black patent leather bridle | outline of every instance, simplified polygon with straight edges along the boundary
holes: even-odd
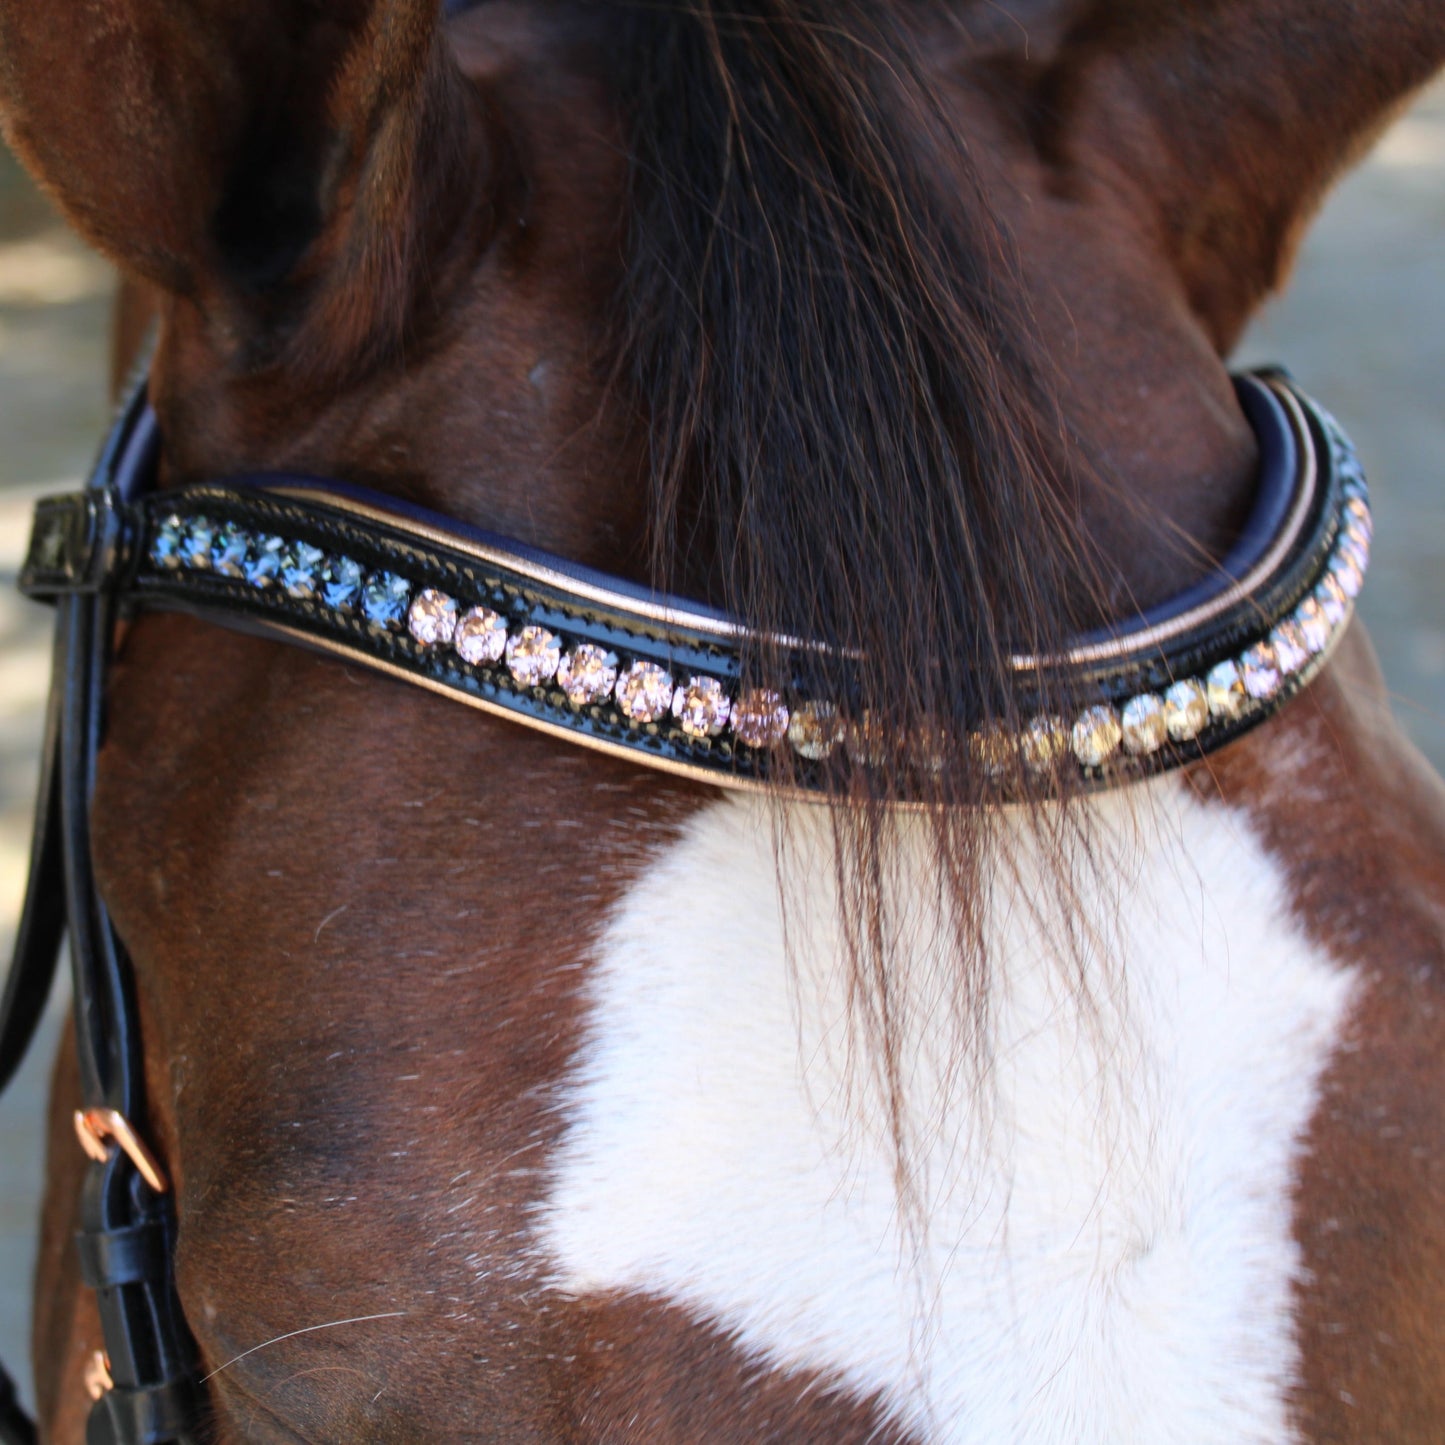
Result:
[[[353,486],[314,478],[258,476],[155,491],[160,438],[142,386],[116,420],[84,492],[40,502],[21,590],[56,606],[56,639],[29,883],[0,1015],[0,1090],[14,1077],[50,994],[63,938],[69,938],[82,1099],[76,1130],[89,1155],[77,1241],[83,1278],[98,1300],[106,1350],[92,1364],[87,1445],[195,1445],[205,1409],[198,1355],[176,1296],[173,1261],[176,1215],[166,1176],[144,1142],[148,1116],[132,968],[93,880],[89,812],[104,718],[106,666],[118,617],[163,607],[322,650],[570,741],[722,787],[775,787],[774,760],[786,756],[786,788],[805,797],[826,790],[828,756],[854,746],[845,699],[820,701],[800,692],[804,669],[758,697],[741,687],[745,627],[715,610],[648,591]],[[1355,452],[1331,417],[1274,372],[1236,382],[1262,456],[1255,509],[1238,543],[1215,574],[1130,624],[1080,638],[1059,656],[1015,659],[1023,716],[1043,674],[1068,678],[1076,715],[1040,717],[1010,745],[1027,767],[1064,769],[1070,788],[1107,787],[1197,760],[1270,716],[1318,672],[1347,624],[1367,559],[1371,519]],[[0,1443],[30,1445],[37,1434],[0,1369]]]

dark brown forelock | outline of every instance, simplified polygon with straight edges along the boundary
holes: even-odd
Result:
[[[682,0],[682,4],[617,4],[616,72],[632,164],[628,274],[619,309],[623,366],[651,432],[652,575],[661,586],[720,600],[761,634],[812,637],[828,645],[805,660],[804,690],[864,718],[883,766],[860,767],[843,748],[832,759],[834,791],[855,806],[833,811],[856,1043],[892,1115],[903,1185],[908,1147],[899,1047],[919,990],[890,945],[886,882],[898,863],[886,816],[905,785],[924,794],[959,961],[953,986],[961,1046],[979,1042],[987,976],[978,877],[985,779],[967,733],[1022,724],[1010,685],[1008,654],[1049,650],[1089,614],[1093,568],[1077,542],[1077,503],[1063,483],[1065,438],[1010,247],[895,8],[854,0]],[[743,663],[746,682],[774,682],[785,668],[775,644],[755,642]],[[1027,792],[1032,782],[1012,752],[997,760]],[[1039,826],[1058,827],[1060,816],[1034,809]]]

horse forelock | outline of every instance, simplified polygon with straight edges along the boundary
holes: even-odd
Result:
[[[631,159],[628,271],[618,297],[618,350],[650,435],[652,559],[656,581],[727,603],[762,634],[810,637],[828,645],[808,682],[893,736],[929,720],[975,726],[1007,713],[1006,650],[1054,643],[1083,612],[1069,499],[1059,496],[1064,432],[1008,235],[993,216],[968,151],[944,133],[950,117],[906,27],[871,4],[760,0],[740,6],[621,7],[616,78]],[[760,645],[748,661],[759,683],[779,661]],[[857,683],[848,656],[868,660]]]
[[[833,812],[837,888],[857,1055],[894,1123],[899,1188],[906,1193],[912,1127],[900,1033],[907,1010],[893,956],[897,869],[887,812],[905,787],[924,790],[933,841],[934,879],[914,882],[946,899],[956,964],[950,976],[956,1053],[978,1063],[989,966],[981,905],[979,803],[1004,772],[1035,805],[1036,823],[1056,841],[1077,819],[1041,802],[1045,786],[1008,747],[981,759],[978,737],[1024,729],[1009,672],[1010,653],[1050,649],[1101,608],[1097,570],[1082,541],[1072,459],[1049,360],[1036,336],[1012,236],[991,208],[978,167],[950,129],[950,103],[921,54],[919,35],[887,8],[854,0],[748,0],[741,5],[701,2],[673,7],[619,5],[613,69],[631,161],[627,269],[615,306],[617,375],[648,429],[651,576],[668,590],[707,595],[747,620],[759,638],[744,656],[744,681],[770,687],[797,661],[768,639],[803,636],[825,644],[804,659],[803,691],[838,708],[856,731],[829,759],[833,792],[851,805]],[[790,817],[779,813],[780,858],[790,847]]]

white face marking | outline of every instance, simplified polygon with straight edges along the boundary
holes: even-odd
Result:
[[[861,1393],[881,1395],[921,1437],[973,1445],[1193,1445],[1287,1441],[1286,1391],[1297,1369],[1290,1292],[1301,1265],[1290,1222],[1291,1164],[1349,1002],[1354,977],[1314,949],[1291,919],[1281,875],[1240,813],[1201,804],[1168,779],[1090,802],[1095,873],[1075,876],[1094,935],[1085,946],[1095,1014],[1081,1017],[1057,948],[1059,908],[1020,818],[1005,814],[999,842],[1017,861],[992,870],[992,1075],[981,1095],[965,1069],[949,1069],[954,1033],[927,999],[950,954],[929,908],[915,905],[897,940],[920,1004],[907,1029],[912,1094],[925,1108],[944,1097],[948,1127],[922,1135],[930,1229],[920,1254],[898,1226],[889,1139],[844,1103],[843,993],[828,836],[821,809],[798,811],[784,875],[789,897],[810,900],[788,918],[800,968],[795,986],[786,967],[769,815],[761,805],[729,799],[700,814],[620,907],[601,943],[591,987],[591,1038],[565,1100],[570,1125],[538,1236],[555,1281],[571,1293],[629,1289],[665,1298],[735,1332],[742,1345],[775,1365],[833,1372]],[[926,867],[918,822],[900,820],[900,897],[932,895],[906,882]]]

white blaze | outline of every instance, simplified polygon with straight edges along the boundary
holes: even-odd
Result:
[[[742,1346],[775,1365],[832,1372],[862,1394],[879,1394],[923,1438],[980,1445],[1196,1445],[1287,1440],[1285,1396],[1297,1366],[1290,1293],[1301,1263],[1291,1232],[1291,1167],[1350,998],[1354,978],[1311,945],[1291,918],[1282,876],[1240,813],[1202,804],[1171,779],[1106,795],[1089,804],[1093,867],[1075,868],[1093,1010],[1079,1008],[1064,950],[1056,883],[1016,813],[1003,813],[987,912],[992,957],[991,1070],[984,1085],[958,1061],[943,981],[957,964],[930,905],[915,902],[894,946],[912,1005],[904,1047],[930,1223],[921,1255],[898,1221],[889,1135],[845,1099],[844,977],[827,819],[820,808],[797,811],[786,871],[790,934],[800,974],[788,970],[769,817],[764,805],[730,798],[700,813],[621,905],[602,939],[590,985],[590,1037],[564,1100],[569,1126],[538,1237],[554,1281],[572,1293],[627,1289],[665,1298],[736,1334]],[[900,819],[898,897],[931,900],[923,825]]]

